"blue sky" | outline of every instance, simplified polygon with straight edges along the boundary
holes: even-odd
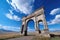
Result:
[[[44,8],[44,13],[46,17],[47,22],[49,30],[51,31],[52,29],[52,31],[56,30],[60,30],[60,1],[58,0],[0,0],[0,29],[8,30],[15,31],[20,31],[20,28],[22,23],[22,19],[24,16],[28,16],[29,15],[37,9],[38,9],[43,6]],[[33,30],[34,32],[34,21],[32,20],[28,22],[28,31],[29,31]],[[42,26],[40,22],[39,25],[39,26],[42,31],[43,28],[43,24]]]

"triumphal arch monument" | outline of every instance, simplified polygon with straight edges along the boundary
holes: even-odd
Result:
[[[44,13],[44,10],[45,9],[41,8],[37,10],[30,15],[29,15],[25,17],[23,17],[22,21],[21,34],[25,35],[26,37],[27,33],[27,25],[28,21],[32,19],[32,21],[33,19],[35,24],[34,27],[35,29],[38,34],[46,36],[49,36],[49,32],[47,24]],[[39,22],[43,22],[44,28],[44,30],[42,31],[39,29],[38,24]]]

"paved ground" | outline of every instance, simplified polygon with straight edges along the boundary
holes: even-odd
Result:
[[[9,40],[32,40],[33,36],[26,36],[18,38],[8,39]]]

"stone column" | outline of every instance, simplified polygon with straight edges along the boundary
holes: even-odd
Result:
[[[24,36],[27,36],[27,24],[25,20],[24,27],[24,34],[23,32]]]
[[[45,17],[44,17],[43,21],[44,27],[44,33],[46,36],[50,36],[49,33],[48,27],[47,24]]]
[[[44,26],[44,30],[48,30],[47,22],[46,21],[44,13],[43,16],[43,21],[42,19]]]
[[[45,19],[44,21],[43,19],[44,29],[48,29],[47,23]]]
[[[44,30],[48,30],[48,28],[46,20],[44,13],[42,15],[42,21],[44,25]]]
[[[35,26],[35,30],[37,30],[37,26],[36,17],[34,19]]]
[[[38,22],[36,16],[35,18],[35,29],[37,33],[40,33],[40,31],[38,27]]]

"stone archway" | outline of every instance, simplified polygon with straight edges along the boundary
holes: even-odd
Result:
[[[44,25],[44,31],[40,34],[44,35],[43,34],[48,34],[49,37],[49,35],[48,30],[49,32],[48,28],[45,17],[44,13],[44,9],[42,8],[36,11],[32,14],[28,16],[23,18],[22,20],[22,24],[21,33],[26,36],[27,34],[27,23],[30,19],[34,20],[35,26],[34,25],[36,32],[40,33],[38,32],[40,32],[38,25],[39,20],[43,20],[42,21]],[[46,35],[46,36],[47,36],[48,35]]]
[[[26,29],[30,32],[35,30],[30,30],[30,29],[34,29],[34,24],[35,26],[34,20],[30,19],[31,20],[27,21],[27,27],[28,29]]]

